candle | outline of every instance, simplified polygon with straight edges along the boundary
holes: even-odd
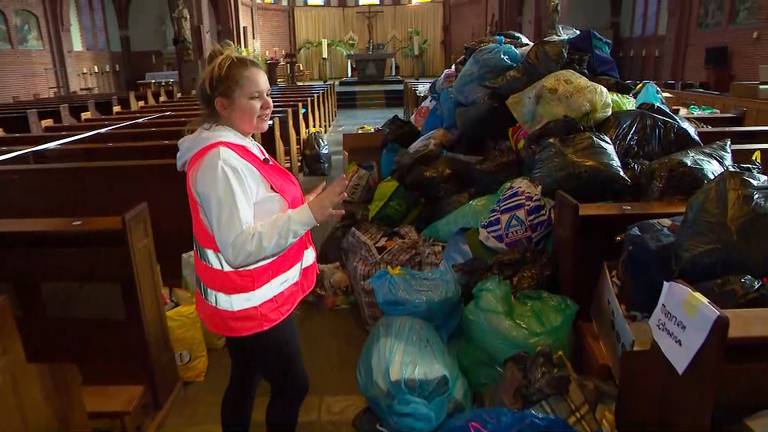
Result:
[[[322,58],[327,59],[328,57],[328,40],[326,39],[322,39]]]
[[[85,67],[83,67],[82,73],[85,74],[89,73],[88,72],[87,68]]]
[[[421,53],[419,51],[420,47],[419,36],[414,36],[413,38],[414,48],[413,46],[414,55],[417,56]]]
[[[93,66],[93,71],[94,73],[98,73],[99,71],[98,66],[96,65]]]
[[[104,69],[106,72],[110,72],[110,65],[108,64],[106,64],[104,68]]]
[[[115,64],[114,69],[117,73],[118,72],[120,71],[120,67],[119,64]]]

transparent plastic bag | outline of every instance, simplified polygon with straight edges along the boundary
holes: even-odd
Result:
[[[357,367],[357,379],[360,391],[367,399],[370,406],[380,418],[386,427],[392,430],[406,432],[433,432],[449,414],[465,410],[472,406],[469,388],[454,359],[441,338],[430,324],[417,318],[385,316],[373,328],[363,348]]]

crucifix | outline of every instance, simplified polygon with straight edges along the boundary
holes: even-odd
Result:
[[[373,47],[374,43],[373,38],[373,20],[378,14],[382,14],[384,11],[373,11],[371,5],[368,5],[368,10],[364,12],[358,12],[356,13],[364,15],[367,21],[368,38],[368,52],[371,53],[373,52]]]

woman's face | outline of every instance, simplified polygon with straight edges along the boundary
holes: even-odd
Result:
[[[246,136],[265,132],[268,128],[273,105],[270,94],[271,90],[266,74],[259,69],[251,67],[245,72],[237,89],[231,98],[216,97],[216,106],[222,123],[231,127]]]

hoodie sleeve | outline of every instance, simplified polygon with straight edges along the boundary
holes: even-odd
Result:
[[[289,209],[285,200],[273,190],[256,168],[245,162],[231,150],[224,148],[218,148],[208,154],[200,161],[193,180],[193,188],[201,208],[202,215],[213,235],[226,263],[233,268],[243,268],[278,254],[317,224],[307,204],[293,210]]]

